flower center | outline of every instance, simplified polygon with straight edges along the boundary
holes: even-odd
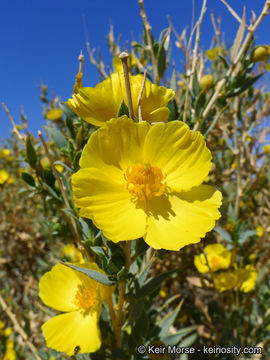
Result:
[[[81,309],[88,309],[92,307],[97,304],[97,293],[94,289],[86,288],[82,285],[79,285],[78,288],[77,292],[74,299],[74,303]]]
[[[166,177],[162,172],[160,168],[151,166],[150,164],[145,165],[139,164],[133,165],[128,167],[126,172],[124,176],[127,183],[127,188],[133,198],[142,201],[146,200],[146,198],[150,199],[154,196],[158,196],[162,195],[166,187],[166,183],[163,183]]]
[[[215,256],[211,259],[211,266],[214,267],[219,265],[220,263],[220,258],[219,258]]]

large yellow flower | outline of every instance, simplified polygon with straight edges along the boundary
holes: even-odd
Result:
[[[216,219],[220,217],[218,208],[221,204],[222,194],[210,186],[201,184],[209,172],[211,165],[211,153],[207,148],[203,137],[199,132],[193,133],[186,124],[179,121],[151,125],[145,121],[136,123],[124,116],[108,122],[106,127],[101,128],[93,133],[83,151],[80,163],[81,168],[72,178],[75,205],[80,208],[80,216],[92,219],[96,226],[102,230],[105,236],[115,242],[143,237],[150,246],[157,249],[161,248],[173,250],[178,250],[188,244],[199,242],[201,238],[214,227]]]
[[[59,311],[66,312],[48,320],[42,327],[47,346],[58,351],[62,351],[71,356],[76,352],[83,353],[95,352],[101,347],[101,338],[98,323],[101,310],[102,302],[110,297],[115,287],[109,286],[105,286],[81,273],[74,270],[62,264],[57,264],[41,278],[39,285],[40,290],[39,295],[43,302],[47,305]],[[82,267],[102,272],[95,263],[78,264]]]
[[[126,87],[125,89],[124,75],[119,73],[113,73],[109,78],[98,84],[95,88],[87,87],[83,87],[79,88],[78,93],[72,95],[72,99],[67,102],[72,111],[85,120],[90,123],[97,126],[104,126],[107,121],[118,116],[119,108],[123,100],[124,100],[127,105]],[[146,80],[142,97],[141,102],[142,119],[149,122],[157,122],[161,121],[166,122],[169,115],[169,110],[166,106],[173,97],[174,95],[174,91],[152,83],[150,81]],[[133,104],[133,109],[136,117],[138,109],[137,102],[143,78],[142,74],[135,76],[130,76],[131,93]]]
[[[208,273],[210,270],[214,272],[221,269],[226,269],[230,266],[231,258],[231,252],[224,247],[223,245],[219,244],[209,244],[211,245],[207,245],[204,249],[204,252],[199,255],[195,256],[194,261],[194,263],[197,269],[200,273]]]

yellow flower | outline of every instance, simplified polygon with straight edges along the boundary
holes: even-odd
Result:
[[[9,184],[14,182],[14,178],[10,176],[8,172],[2,169],[0,171],[0,184],[4,184],[6,182]]]
[[[121,58],[120,60],[119,56],[115,56],[112,61],[113,65],[114,71],[119,73],[123,72],[123,68]],[[136,61],[133,55],[131,54],[130,54],[127,61],[129,69],[137,65]]]
[[[221,293],[225,291],[230,290],[234,288],[236,288],[239,283],[237,273],[234,271],[228,271],[226,272],[224,271],[214,275],[214,278],[215,288]]]
[[[98,84],[95,88],[87,87],[82,87],[78,90],[78,94],[73,94],[71,99],[69,99],[67,103],[71,110],[86,121],[97,126],[104,126],[106,122],[112,118],[117,117],[119,108],[123,100],[127,103],[126,89],[123,74],[117,73],[113,73],[109,78]],[[146,80],[141,102],[142,119],[149,122],[157,122],[161,121],[166,122],[169,115],[169,110],[166,106],[173,97],[175,92],[162,86],[158,86]],[[130,76],[131,93],[133,104],[133,109],[136,117],[138,111],[137,100],[143,79],[143,75],[138,75],[134,76]]]
[[[231,252],[224,247],[223,245],[219,244],[210,244],[212,245],[208,245],[204,248],[204,252],[199,255],[195,256],[194,261],[194,263],[197,269],[200,273],[207,273],[210,271],[209,268],[210,266],[211,271],[214,272],[221,269],[226,269],[230,266],[231,260]]]
[[[218,273],[214,276],[214,280],[216,289],[220,292],[224,292],[224,291],[236,288],[245,293],[249,292],[249,291],[253,290],[256,284],[257,275],[257,271],[253,265],[248,265],[244,268],[237,268],[231,271]]]
[[[46,118],[54,121],[60,119],[62,117],[63,113],[63,111],[59,108],[55,108],[57,109],[52,109],[47,112],[46,117]]]
[[[70,356],[74,355],[75,348],[80,353],[96,352],[101,347],[101,337],[98,325],[102,304],[102,302],[110,297],[114,289],[112,286],[106,286],[96,281],[91,279],[87,276],[68,267],[62,264],[57,264],[41,278],[39,285],[39,296],[46,305],[65,313],[56,316],[47,321],[42,327],[43,334],[46,340],[47,346],[57,351],[62,351]],[[82,267],[102,272],[95,263],[77,264]]]
[[[81,252],[76,248],[74,244],[69,244],[64,246],[63,245],[62,252],[63,256],[68,256],[72,262],[84,263],[84,260]]]
[[[261,237],[262,236],[264,231],[262,226],[260,225],[259,224],[256,228],[256,233],[258,237]]]
[[[199,242],[201,238],[214,227],[216,219],[220,217],[218,208],[221,204],[222,194],[210,186],[201,184],[207,175],[211,167],[211,153],[207,148],[204,138],[199,132],[193,133],[186,124],[177,120],[166,124],[158,123],[152,126],[146,122],[135,123],[125,116],[108,122],[106,127],[101,128],[93,133],[83,151],[80,163],[81,169],[72,176],[73,194],[76,206],[80,208],[80,216],[92,219],[96,226],[102,230],[105,236],[115,242],[136,239],[142,237],[152,248],[161,249],[178,250],[186,245]]]
[[[5,323],[4,322],[0,320],[0,330],[4,329],[5,327]]]

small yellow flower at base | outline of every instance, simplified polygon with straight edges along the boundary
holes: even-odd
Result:
[[[185,123],[178,121],[173,121],[167,124],[159,123],[152,125],[144,121],[137,123],[123,115],[121,118],[113,119],[108,122],[106,127],[101,128],[94,132],[83,150],[80,162],[81,169],[72,176],[73,197],[76,205],[80,210],[80,216],[92,219],[96,226],[101,229],[106,237],[114,242],[136,239],[142,237],[148,245],[156,249],[178,250],[186,245],[199,242],[202,237],[214,227],[216,219],[220,217],[218,208],[221,204],[222,194],[213,187],[206,185],[201,185],[211,168],[211,153],[207,148],[204,138],[199,132],[193,133]]]
[[[101,311],[102,302],[109,298],[114,290],[114,286],[106,286],[92,279],[85,275],[62,264],[57,264],[41,278],[39,285],[39,296],[46,305],[65,313],[56,316],[47,321],[42,327],[42,331],[45,338],[47,346],[59,352],[64,352],[71,357],[75,353],[89,353],[98,351],[101,345],[101,337],[98,323]],[[84,264],[77,264],[78,266],[102,272],[95,263],[86,263]]]
[[[85,262],[83,258],[82,253],[76,248],[74,244],[70,244],[63,246],[62,251],[62,255],[64,256],[68,256],[72,262],[76,262],[81,264]]]
[[[47,112],[46,117],[46,118],[50,120],[55,121],[61,118],[63,114],[63,111],[59,108],[55,108],[57,109],[52,109]]]
[[[231,260],[231,252],[224,247],[223,245],[219,244],[210,244],[212,245],[208,245],[204,248],[204,252],[199,255],[195,256],[194,261],[194,263],[196,267],[199,272],[204,274],[210,272],[210,268],[212,272],[214,272],[221,269],[226,269],[230,266]]]
[[[104,126],[109,120],[118,116],[119,107],[123,101],[128,104],[125,85],[124,75],[120,73],[113,73],[109,78],[98,84],[95,88],[87,87],[82,87],[78,90],[78,94],[73,94],[71,99],[66,102],[73,112],[89,123],[98,126]],[[140,104],[141,106],[142,119],[149,122],[167,122],[170,111],[167,107],[168,102],[174,97],[174,91],[152,83],[146,79],[143,93]],[[130,76],[130,83],[134,114],[137,116],[138,109],[137,102],[143,79],[143,75],[137,75],[135,76]]]

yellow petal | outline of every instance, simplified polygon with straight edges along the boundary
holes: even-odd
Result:
[[[209,268],[206,261],[205,255],[203,253],[198,255],[194,257],[194,263],[197,269],[200,273],[204,274],[209,272]]]
[[[211,231],[220,215],[218,208],[221,204],[222,194],[210,186],[202,185],[192,189],[190,191],[172,195],[164,195],[151,199],[148,204],[148,210],[149,212],[147,233],[144,240],[152,247],[156,249],[161,248],[171,250],[178,250],[187,245],[199,242],[201,238],[205,236],[206,232]]]
[[[240,289],[241,291],[246,293],[252,290],[253,290],[256,285],[256,281],[258,273],[253,265],[248,265],[243,269],[238,269],[240,270],[239,275],[240,280],[241,278],[242,283],[240,287]]]
[[[168,89],[162,86],[159,86],[150,82],[151,81],[146,80],[145,83],[141,100],[142,119],[148,122],[158,122],[160,121],[167,122],[169,114],[169,109],[165,108],[168,103],[174,96],[174,92],[172,89]],[[134,112],[137,117],[137,110],[138,112],[137,102],[140,90],[142,85],[143,79],[143,75],[139,75],[135,76],[131,76],[130,78],[132,99]],[[124,100],[127,104],[127,99],[125,94]],[[163,110],[158,110],[161,108]]]
[[[106,173],[96,168],[86,168],[80,170],[72,176],[72,183],[75,205],[80,208],[80,216],[92,219],[97,227],[101,229],[106,237],[116,242],[124,240],[131,240],[145,235],[146,217],[144,210],[136,207],[136,203],[131,201],[130,194],[125,186],[124,174],[122,183],[116,183],[110,172]]]
[[[87,87],[80,87],[78,94],[73,94],[71,99],[68,100],[68,106],[79,116],[88,122],[97,126],[104,126],[106,121],[112,118],[117,117],[118,110],[120,105],[123,100],[123,89],[125,92],[125,88],[122,89],[121,75],[117,73],[113,73],[109,78],[98,84],[95,88]]]
[[[80,87],[77,94],[73,94],[71,99],[68,100],[68,106],[79,116],[90,123],[97,126],[104,126],[106,122],[118,115],[118,110],[123,100],[124,100],[127,105],[127,99],[125,83],[123,73],[113,73],[109,78],[98,84],[95,88],[87,87]],[[168,109],[165,108],[167,104],[174,95],[174,91],[152,83],[146,80],[143,93],[141,100],[142,119],[150,122],[157,121],[167,121],[169,113]],[[135,76],[130,76],[130,83],[134,114],[137,116],[138,108],[137,103],[143,79],[143,75],[137,75]],[[161,112],[154,113],[161,107]]]
[[[57,264],[48,272],[43,275],[40,281],[39,286],[39,295],[43,302],[48,306],[60,311],[72,311],[78,309],[74,302],[74,299],[77,291],[77,287],[81,282],[79,275],[79,273],[66,266],[62,264]]]
[[[193,133],[185,123],[178,121],[174,121],[167,124],[159,123],[152,126],[147,135],[145,140],[144,151],[144,158],[146,162],[150,162],[154,166],[156,166],[162,169],[163,174],[167,174],[166,183],[172,191],[186,191],[201,184],[208,174],[211,167],[211,153],[207,148],[204,138],[199,132]]]
[[[47,346],[57,351],[65,353],[70,356],[74,355],[75,348],[80,349],[78,353],[86,353],[95,352],[101,347],[101,338],[98,326],[99,315],[98,312],[93,312],[86,315],[78,311],[68,313],[59,315],[46,322],[42,327],[43,334],[46,340]]]
[[[129,165],[142,161],[142,151],[143,145],[146,135],[150,128],[150,126],[147,122],[143,122],[136,124],[126,116],[121,117],[116,119],[111,119],[104,128],[101,128],[94,132],[90,138],[83,151],[80,163],[80,168],[92,167],[96,167],[105,171],[113,171],[112,178],[119,178],[119,169],[126,171],[126,169]],[[121,177],[123,176],[121,172]]]

